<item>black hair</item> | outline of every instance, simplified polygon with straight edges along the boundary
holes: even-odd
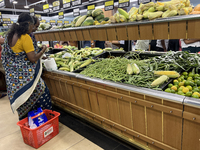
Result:
[[[39,19],[37,17],[33,16],[32,17],[34,21],[34,25],[38,24],[37,23],[38,20],[39,22]]]
[[[34,19],[27,13],[23,13],[19,15],[17,23],[14,23],[11,28],[9,32],[8,33],[8,43],[10,44],[12,41],[12,39],[15,33],[17,33],[18,38],[22,37],[20,36],[26,34],[28,32],[29,26],[29,22],[34,24]]]

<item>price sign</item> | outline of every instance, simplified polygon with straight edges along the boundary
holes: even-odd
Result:
[[[80,4],[82,4],[82,0],[72,0],[72,6],[82,5]]]
[[[108,1],[106,1],[105,3],[105,7],[104,10],[106,11],[115,9],[114,8],[114,1],[112,0]]]
[[[63,0],[63,8],[67,8],[71,7],[71,3],[70,0]]]
[[[40,23],[46,23],[46,20],[41,20]]]
[[[8,28],[8,24],[3,24],[4,29],[5,28]]]
[[[87,6],[87,10],[89,11],[90,10],[94,10],[95,9],[95,5],[89,5],[91,6]]]
[[[9,18],[3,18],[2,21],[3,19],[3,24],[11,24],[11,19]]]
[[[56,21],[54,20],[50,20],[51,27],[52,26],[56,26]]]
[[[130,0],[119,0],[118,4],[119,2],[118,7],[120,8],[125,7],[129,7],[130,4]]]
[[[75,17],[80,15],[80,10],[81,9],[77,8],[73,10],[73,16]]]
[[[60,9],[60,1],[54,1],[52,5],[53,5],[53,11],[56,11]]]
[[[64,12],[59,12],[58,14],[58,18],[61,19],[65,18],[64,17]]]
[[[65,26],[66,25],[69,24],[69,21],[64,21]]]
[[[41,15],[37,14],[35,14],[35,18],[36,16],[39,20],[40,22],[42,20]]]
[[[138,0],[138,5],[140,5],[142,3],[143,4],[151,2],[153,0]]]
[[[35,13],[34,8],[32,8],[28,11],[30,11],[30,15],[33,16],[34,16],[34,11]]]
[[[48,13],[49,11],[49,4],[45,4],[44,6],[43,4],[43,9],[44,13]]]
[[[0,20],[2,17],[2,15],[0,11]]]
[[[0,0],[0,8],[5,7],[5,3],[4,0]]]
[[[58,26],[62,26],[63,25],[63,21],[59,20],[58,19],[57,24]]]
[[[12,24],[15,22],[11,21],[11,25]]]

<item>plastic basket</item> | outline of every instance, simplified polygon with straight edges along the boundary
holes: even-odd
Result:
[[[28,123],[28,117],[18,122],[17,125],[20,126],[20,127],[24,142],[25,143],[35,148],[38,148],[51,139],[59,133],[59,117],[60,113],[50,110],[44,110],[42,111],[46,114],[48,121],[42,125],[34,129],[30,129]]]

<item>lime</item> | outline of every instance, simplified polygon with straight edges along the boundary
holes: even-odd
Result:
[[[164,91],[170,93],[171,93],[171,89],[169,88],[168,88]]]
[[[199,96],[195,94],[191,96],[194,98],[199,98]]]
[[[193,87],[195,85],[194,82],[190,81],[189,80],[189,85]]]
[[[199,88],[197,87],[193,87],[193,90],[191,91],[195,92],[199,92]]]
[[[199,79],[194,79],[194,83],[196,83],[198,80]]]
[[[188,81],[185,81],[184,85],[186,86],[190,85],[190,81],[186,80]]]
[[[178,82],[181,82],[183,80],[180,78],[178,78]]]
[[[180,82],[179,85],[180,86],[184,86],[184,82]]]
[[[189,86],[185,86],[190,90],[188,91],[192,91],[192,87],[188,85]]]
[[[200,86],[200,80],[197,80],[196,82],[197,86]]]
[[[189,90],[186,86],[185,88],[183,88],[182,92],[185,93],[189,92]]]
[[[174,84],[170,84],[169,83],[168,88],[171,88],[173,85]]]
[[[178,91],[177,95],[178,94],[180,95],[185,94],[181,91]]]
[[[188,76],[191,77],[195,76],[194,75],[191,71]]]
[[[171,93],[175,93],[176,91],[172,89],[171,88]]]
[[[188,77],[187,80],[193,80],[193,78],[192,77]]]
[[[176,87],[177,87],[178,90],[179,86],[178,85],[174,85]]]
[[[183,72],[182,75],[187,76],[188,74],[188,72]]]
[[[180,87],[178,90],[178,91],[182,91],[184,89]]]
[[[179,82],[174,82],[174,85],[179,85]]]
[[[184,79],[187,79],[188,77],[189,76],[184,76]]]
[[[192,96],[192,92],[188,92],[184,95],[190,97]]]
[[[176,86],[172,86],[171,89],[172,90],[177,91],[177,87]]]

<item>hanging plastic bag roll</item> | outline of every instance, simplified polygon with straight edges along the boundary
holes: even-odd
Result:
[[[47,70],[48,71],[57,70],[57,66],[55,61],[54,58],[49,58],[44,61],[44,65]]]

